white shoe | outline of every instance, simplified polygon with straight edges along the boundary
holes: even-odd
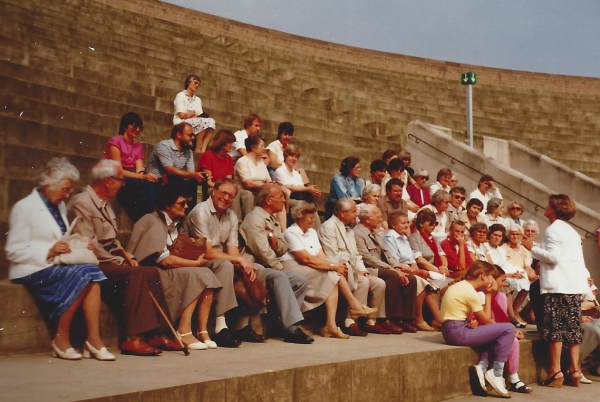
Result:
[[[592,384],[592,381],[586,378],[583,374],[582,372],[581,376],[580,383],[585,384]]]
[[[87,359],[91,358],[92,356],[96,359],[102,361],[115,361],[116,357],[112,354],[103,346],[99,350],[93,347],[90,343],[86,341],[84,346],[83,357]]]
[[[219,346],[215,342],[210,339],[208,339],[204,341],[200,341],[207,345],[208,349],[215,349]],[[200,331],[199,334],[206,333],[204,334],[208,334],[208,332],[206,331]],[[198,336],[199,339],[202,337]]]
[[[486,396],[488,395],[485,383],[484,371],[483,371],[481,366],[477,364],[469,367],[469,372],[471,385],[474,395],[481,396]]]
[[[187,345],[184,342],[184,346],[189,350],[204,350],[208,349],[208,345],[202,342],[198,341]],[[193,334],[190,332],[183,334],[181,334],[177,332],[177,334],[182,341],[183,342],[182,338],[185,336]]]
[[[507,398],[511,397],[507,390],[505,386],[504,379],[503,377],[496,377],[494,374],[493,369],[489,369],[485,374],[486,379],[492,387],[498,394],[500,397]]]
[[[53,350],[52,352],[52,356],[67,360],[80,360],[82,359],[82,355],[77,352],[76,352],[74,348],[69,348],[65,351],[60,350],[55,344],[53,340],[51,344]]]

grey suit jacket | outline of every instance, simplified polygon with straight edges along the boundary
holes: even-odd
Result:
[[[378,233],[374,232],[371,233],[367,227],[360,223],[352,229],[354,232],[357,248],[363,259],[365,266],[374,270],[383,269],[390,269],[393,267],[388,263],[391,261],[390,257],[381,237]],[[373,241],[369,234],[372,234],[375,238],[376,242]]]

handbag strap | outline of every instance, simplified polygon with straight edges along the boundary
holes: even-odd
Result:
[[[79,218],[78,215],[71,223],[68,228],[64,235],[62,236],[65,237],[71,235],[73,229],[76,223]]]

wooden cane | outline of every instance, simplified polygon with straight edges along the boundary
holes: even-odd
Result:
[[[190,353],[186,346],[183,343],[178,333],[174,328],[169,319],[161,307],[153,294],[149,290],[149,294],[153,302],[160,313],[164,319],[167,323],[175,338],[178,342],[182,348],[182,350],[185,356],[188,356]],[[129,255],[125,250],[120,250],[125,259],[129,265],[134,266],[133,261]]]

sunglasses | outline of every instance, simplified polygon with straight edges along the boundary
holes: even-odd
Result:
[[[439,225],[440,224],[436,221],[429,221],[429,223],[430,225],[435,227]]]
[[[511,207],[508,209],[518,211],[522,211],[522,208],[518,207]]]
[[[467,198],[464,196],[458,195],[454,195],[454,198],[458,200],[464,201]]]

